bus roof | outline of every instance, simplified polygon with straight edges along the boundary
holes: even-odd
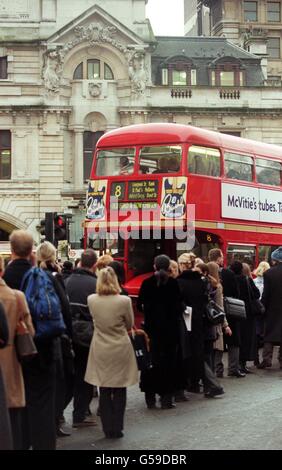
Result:
[[[282,159],[282,147],[279,146],[233,136],[192,126],[170,123],[149,123],[122,127],[106,133],[98,140],[97,149],[119,146],[128,146],[158,144],[171,144],[190,143],[214,147],[222,147],[230,150],[254,154],[264,156],[274,157]]]

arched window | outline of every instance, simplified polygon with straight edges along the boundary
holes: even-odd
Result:
[[[83,63],[81,62],[76,68],[74,72],[73,78],[77,80],[82,79],[83,77]]]
[[[107,63],[102,61],[98,59],[86,59],[78,65],[75,70],[73,75],[73,79],[76,80],[88,79],[89,80],[99,79],[110,80],[114,80],[114,76],[113,72],[111,68]]]

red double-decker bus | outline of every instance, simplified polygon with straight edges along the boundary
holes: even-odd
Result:
[[[102,253],[109,252],[116,258],[124,262],[126,274],[126,287],[132,296],[137,295],[141,282],[153,269],[153,260],[156,255],[165,253],[175,260],[182,252],[192,251],[205,261],[210,248],[220,247],[224,253],[227,265],[235,258],[255,266],[259,261],[268,259],[273,249],[282,243],[282,203],[281,180],[282,147],[261,143],[189,126],[174,124],[145,124],[125,127],[107,133],[99,139],[95,153],[89,185],[86,220],[84,226],[86,240]],[[185,238],[176,235],[177,230]]]

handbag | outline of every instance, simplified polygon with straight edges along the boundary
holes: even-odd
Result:
[[[134,351],[137,363],[138,370],[143,371],[151,368],[151,357],[149,349],[149,340],[148,336],[144,331],[140,329],[134,329],[133,327],[129,334]]]
[[[213,325],[223,324],[223,323],[225,319],[225,313],[223,309],[214,301],[210,299],[206,307],[206,317],[209,322]]]
[[[237,320],[242,320],[246,319],[246,314],[245,303],[243,300],[237,299],[230,297],[224,297],[224,308],[226,316],[232,319]]]
[[[30,359],[38,353],[38,352],[32,337],[28,330],[27,326],[23,320],[19,320],[16,327],[15,344],[16,351],[18,359],[20,362],[27,359]]]

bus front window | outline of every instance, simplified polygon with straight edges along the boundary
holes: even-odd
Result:
[[[180,146],[156,146],[152,147],[143,147],[140,151],[140,164],[139,173],[144,174],[174,173],[179,172],[181,164],[181,158],[182,150]]]
[[[105,150],[101,150],[97,152],[96,176],[110,176],[132,174],[134,169],[135,153],[135,148],[117,148],[115,149]]]

